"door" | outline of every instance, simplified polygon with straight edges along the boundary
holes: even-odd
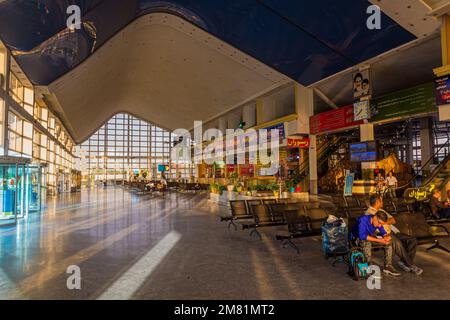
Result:
[[[17,184],[18,166],[14,164],[4,164],[0,166],[0,179],[1,183],[0,188],[0,226],[14,224],[16,224],[17,220]]]

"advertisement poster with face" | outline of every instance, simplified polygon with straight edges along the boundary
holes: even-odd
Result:
[[[371,95],[370,75],[370,71],[371,70],[367,69],[365,70],[359,71],[353,74],[353,95],[355,100],[357,100]]]

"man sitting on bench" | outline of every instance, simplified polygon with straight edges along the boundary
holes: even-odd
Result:
[[[383,209],[383,199],[379,196],[372,196],[370,199],[370,206],[365,213],[367,215],[375,215],[379,211],[385,212],[388,218],[386,223],[383,227],[387,234],[391,235],[392,241],[393,251],[400,259],[398,264],[400,268],[406,272],[412,272],[417,275],[423,274],[423,270],[415,265],[414,264],[414,259],[416,254],[417,244],[417,238],[401,233],[395,226],[395,218]]]
[[[382,244],[385,252],[384,259],[384,267],[383,272],[389,275],[396,276],[400,275],[392,265],[392,260],[393,250],[391,238],[382,226],[387,224],[388,219],[387,215],[384,211],[379,211],[374,215],[364,215],[359,217],[355,225],[350,232],[349,236],[351,240],[357,239],[358,245],[362,247],[368,263],[370,264],[372,259],[372,244]]]

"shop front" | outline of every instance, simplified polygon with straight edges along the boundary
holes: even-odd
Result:
[[[431,131],[422,125],[423,119],[434,115],[437,111],[432,84],[427,83],[418,86],[374,98],[366,106],[366,116],[361,119],[361,104],[357,103],[312,116],[310,126],[311,134],[318,136],[317,151],[317,169],[322,193],[341,193],[346,186],[346,182],[351,175],[352,179],[351,189],[347,184],[348,194],[372,194],[376,192],[376,184],[375,177],[380,173],[384,178],[390,171],[395,175],[399,186],[405,185],[411,180],[414,161],[420,161],[420,150],[426,161],[431,156],[424,155],[424,136],[432,136]],[[420,128],[415,129],[415,123],[419,123]],[[320,144],[322,137],[325,142]]]
[[[30,159],[9,157],[2,157],[0,160],[0,176],[2,183],[0,194],[0,226],[16,224],[18,219],[25,218],[31,213],[41,211],[42,192],[41,187],[43,175],[42,174],[42,167],[38,164],[32,164]]]

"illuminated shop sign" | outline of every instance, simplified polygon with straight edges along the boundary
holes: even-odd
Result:
[[[431,185],[427,187],[411,188],[406,189],[404,193],[404,197],[406,200],[410,200],[423,201],[428,199],[431,195],[431,193],[435,187],[435,185]]]
[[[288,138],[287,141],[287,147],[290,148],[298,148],[305,149],[309,148],[310,144],[310,139],[308,138]]]

